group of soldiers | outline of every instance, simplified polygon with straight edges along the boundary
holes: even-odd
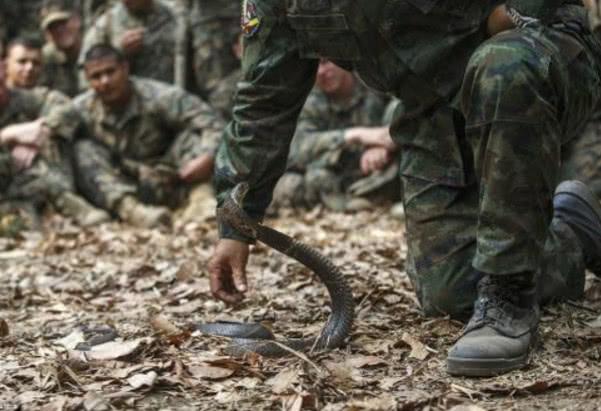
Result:
[[[451,374],[482,376],[499,374],[525,365],[536,339],[542,301],[582,297],[585,268],[601,276],[601,229],[598,104],[601,100],[601,43],[580,0],[437,1],[397,0],[245,0],[241,2],[189,0],[120,0],[106,1],[44,0],[0,3],[5,57],[0,70],[0,190],[3,204],[24,211],[50,205],[86,226],[116,217],[135,225],[149,227],[170,224],[170,210],[182,204],[193,186],[213,179],[219,205],[238,182],[245,181],[251,186],[243,206],[249,217],[261,220],[270,206],[312,206],[320,202],[337,211],[370,207],[374,201],[403,199],[408,247],[407,270],[425,314],[470,319],[462,336],[449,352],[448,369]],[[231,304],[242,300],[247,289],[245,271],[252,239],[220,220],[220,238],[208,267],[213,296]],[[23,32],[34,30],[46,43],[40,47]],[[586,1],[590,13],[598,14],[597,1]],[[29,25],[22,18],[36,15],[37,21]],[[27,14],[14,15],[17,7],[28,8]]]
[[[2,206],[8,215],[18,209],[32,225],[38,224],[40,211],[49,206],[85,225],[95,225],[115,217],[140,227],[153,227],[170,224],[171,210],[184,205],[192,187],[210,180],[215,156],[225,122],[231,118],[236,84],[242,77],[240,63],[242,52],[239,3],[222,1],[160,0],[79,1],[75,0],[34,0],[0,5],[0,18],[4,20],[2,86],[4,96],[2,114]],[[322,203],[336,211],[370,207],[373,200],[395,200],[399,197],[396,150],[388,131],[393,111],[402,105],[399,101],[366,89],[351,72],[342,69],[323,59],[312,99],[306,104],[295,145],[289,156],[289,171],[278,187],[274,206],[310,207]]]

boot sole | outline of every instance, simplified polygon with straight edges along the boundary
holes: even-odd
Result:
[[[447,372],[451,375],[456,376],[479,377],[488,377],[497,376],[526,366],[528,362],[528,353],[521,356],[509,359],[507,358],[498,358],[482,360],[476,359],[459,358],[447,357]]]

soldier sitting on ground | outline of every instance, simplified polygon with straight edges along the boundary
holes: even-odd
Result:
[[[69,153],[71,141],[79,124],[77,115],[67,97],[57,92],[45,88],[19,89],[8,89],[5,83],[5,70],[4,63],[0,63],[0,196],[5,209],[13,204],[20,208],[24,204],[34,204],[36,211],[49,202],[65,214],[74,217],[81,225],[90,225],[105,221],[109,218],[108,214],[93,207],[74,192],[74,186]]]
[[[365,197],[371,197],[376,191],[382,192],[387,199],[393,200],[400,195],[397,166],[394,160],[396,148],[388,132],[388,124],[383,117],[387,106],[387,98],[370,91],[360,84],[354,74],[338,67],[328,60],[322,60],[319,65],[316,78],[316,86],[309,96],[301,113],[288,158],[287,171],[280,179],[274,191],[274,206],[313,206],[321,202],[331,209],[337,210],[365,208],[371,204]]]
[[[41,42],[34,38],[15,38],[7,44],[4,60],[6,69],[6,85],[10,88],[34,88],[38,83],[42,69],[42,57]]]
[[[174,207],[179,205],[185,196],[191,184],[208,180],[212,172],[214,155],[223,125],[206,103],[177,87],[147,79],[130,77],[128,63],[119,51],[107,45],[98,45],[91,48],[85,56],[84,69],[91,90],[75,98],[75,106],[84,118],[87,136],[77,142],[75,153],[80,188],[94,204],[118,214],[121,219],[138,226],[151,227],[167,223],[170,216],[167,206]]]
[[[86,31],[80,58],[80,63],[91,47],[97,44],[110,44],[124,54],[128,62],[131,73],[137,76],[150,78],[173,84],[175,79],[175,55],[177,39],[178,20],[173,10],[163,0],[122,0],[111,7],[96,20],[95,24]]]

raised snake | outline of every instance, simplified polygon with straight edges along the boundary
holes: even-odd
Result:
[[[276,230],[253,221],[241,207],[248,188],[248,183],[238,183],[218,210],[218,219],[227,223],[238,231],[275,249],[299,262],[313,271],[326,286],[331,300],[331,312],[326,323],[317,337],[276,340],[270,330],[259,324],[227,322],[206,323],[197,325],[197,329],[204,333],[232,337],[232,344],[225,349],[227,353],[234,356],[241,356],[249,352],[254,352],[264,356],[273,357],[289,355],[291,349],[295,351],[323,350],[341,346],[350,332],[354,317],[354,302],[351,289],[338,268],[326,257],[311,247]]]

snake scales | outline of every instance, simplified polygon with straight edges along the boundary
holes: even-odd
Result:
[[[350,332],[354,316],[354,302],[351,289],[340,271],[330,260],[314,249],[276,230],[255,222],[242,210],[242,202],[248,190],[247,183],[239,183],[218,211],[218,218],[222,221],[226,222],[247,236],[262,242],[299,262],[313,271],[326,286],[331,300],[331,312],[325,325],[317,337],[310,338],[286,339],[275,342],[274,335],[266,328],[259,324],[222,322],[200,324],[196,327],[204,333],[231,337],[233,342],[226,350],[230,355],[241,356],[248,352],[254,352],[271,358],[290,354],[290,349],[299,351],[331,349],[342,345]]]

